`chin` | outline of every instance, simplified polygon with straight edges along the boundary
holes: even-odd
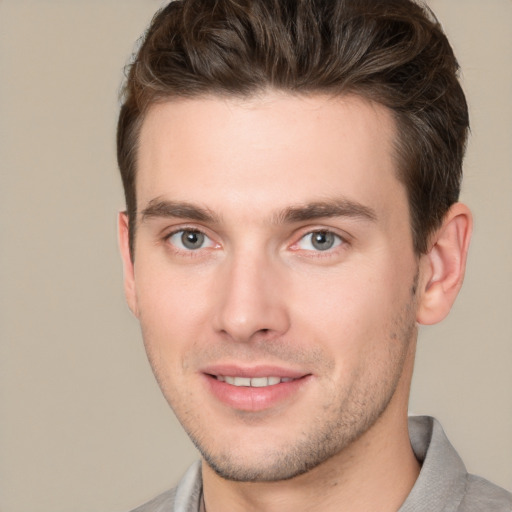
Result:
[[[219,460],[203,455],[204,460],[215,473],[222,478],[227,480],[239,482],[274,482],[288,480],[292,479],[309,471],[322,462],[306,464],[302,461],[288,461],[284,458],[271,461],[271,457],[268,457],[266,461],[258,464],[250,464],[232,463],[225,459]]]
[[[200,442],[194,441],[207,465],[219,476],[227,480],[241,482],[273,482],[289,480],[308,472],[321,465],[338,454],[362,434],[366,429],[367,425],[360,429],[345,429],[338,424],[334,428],[327,428],[322,432],[311,433],[295,440],[293,444],[277,446],[272,446],[259,439],[260,449],[251,451],[246,448],[255,440],[244,442],[223,450],[210,451],[204,448]]]

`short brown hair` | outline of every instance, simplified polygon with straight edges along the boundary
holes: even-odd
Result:
[[[118,163],[122,176],[130,225],[130,245],[133,257],[136,212],[137,208],[135,188],[138,137],[145,114],[151,104],[173,98],[212,95],[247,97],[268,89],[287,91],[293,94],[326,93],[336,95],[353,93],[386,106],[393,112],[398,130],[396,145],[398,177],[407,188],[415,252],[427,253],[429,235],[438,227],[450,206],[458,200],[469,121],[466,101],[458,79],[458,64],[451,47],[441,27],[429,9],[409,0],[174,0],[156,14],[129,69],[123,92],[123,102],[118,121],[117,144]]]

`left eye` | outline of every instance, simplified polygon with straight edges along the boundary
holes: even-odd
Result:
[[[192,251],[204,248],[215,246],[214,242],[202,232],[194,230],[181,230],[171,234],[168,238],[169,242],[181,250]]]
[[[342,244],[342,239],[337,235],[329,231],[314,231],[303,236],[299,241],[297,245],[299,249],[314,251],[327,251]]]

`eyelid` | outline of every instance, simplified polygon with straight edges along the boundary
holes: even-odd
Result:
[[[176,226],[171,230],[166,233],[162,238],[165,243],[171,246],[177,252],[188,253],[192,253],[197,252],[203,249],[218,248],[220,247],[220,244],[214,240],[214,238],[204,229],[196,226],[186,225],[179,225],[181,226]],[[180,247],[178,244],[171,242],[171,238],[174,236],[185,232],[194,233],[198,233],[204,235],[205,239],[209,241],[208,245],[200,247],[196,249],[192,249],[184,247]]]
[[[295,251],[303,251],[313,253],[320,256],[322,254],[326,256],[333,253],[339,248],[350,244],[350,238],[348,235],[340,233],[339,231],[331,227],[325,227],[320,226],[314,227],[302,228],[299,234],[294,237],[295,242],[289,248]],[[328,249],[322,250],[311,248],[313,249],[304,249],[298,246],[307,236],[312,236],[316,233],[326,233],[334,235],[339,241],[332,247]]]
[[[164,240],[175,234],[179,232],[186,231],[202,233],[209,238],[213,239],[214,238],[211,233],[211,231],[203,226],[199,226],[194,223],[187,223],[186,221],[182,223],[177,223],[173,225],[169,225],[166,227],[160,230],[161,236]]]

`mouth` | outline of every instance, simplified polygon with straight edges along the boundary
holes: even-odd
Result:
[[[290,377],[278,377],[274,376],[264,377],[245,377],[221,375],[212,375],[216,380],[238,387],[246,387],[263,388],[293,381],[298,380]]]
[[[214,398],[234,410],[255,412],[274,408],[286,402],[290,402],[298,399],[307,384],[313,378],[312,374],[278,367],[265,366],[249,368],[229,365],[212,367],[202,372],[206,380],[207,388]]]

